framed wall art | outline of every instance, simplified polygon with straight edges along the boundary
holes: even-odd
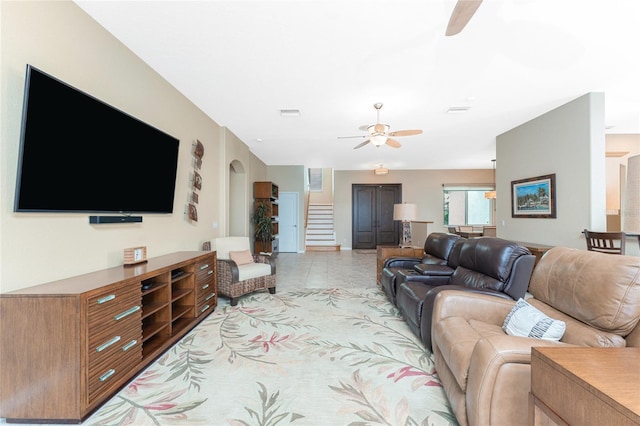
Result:
[[[556,218],[556,203],[555,180],[555,174],[550,174],[541,176],[511,181],[512,218]]]

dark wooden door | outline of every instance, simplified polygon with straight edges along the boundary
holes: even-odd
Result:
[[[379,245],[399,245],[399,223],[393,220],[393,208],[395,203],[401,203],[401,184],[374,185],[370,184],[353,184],[352,189],[352,249],[374,249]]]

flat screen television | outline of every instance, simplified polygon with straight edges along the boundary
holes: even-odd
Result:
[[[17,181],[14,212],[76,212],[99,213],[172,213],[173,209],[178,156],[179,140],[27,64]]]

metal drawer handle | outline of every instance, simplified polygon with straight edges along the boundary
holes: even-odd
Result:
[[[211,269],[208,273],[208,275],[211,275],[213,272]]]
[[[137,340],[133,340],[131,341],[122,347],[122,350],[123,352],[126,351],[137,344],[138,343]]]
[[[98,298],[97,304],[102,304],[111,300],[115,299],[117,297],[113,294],[110,294],[110,295],[103,297],[99,299]]]
[[[116,336],[96,348],[96,352],[100,352],[117,342],[121,339],[121,336]]]
[[[215,297],[216,293],[212,293],[204,299],[206,300],[204,301],[208,301],[212,298]]]
[[[99,379],[102,383],[103,382],[113,375],[117,371],[114,369],[110,369],[110,370],[103,374]]]
[[[205,264],[201,266],[200,265],[200,270],[203,270],[208,268],[209,266],[209,264]]]
[[[206,284],[201,287],[203,290],[208,288],[209,286],[209,284]]]
[[[205,312],[208,308],[209,310],[210,305],[206,304],[208,305],[205,305],[203,308],[202,307],[200,312]]]
[[[131,314],[140,310],[140,306],[137,305],[121,313],[114,316],[114,319],[117,321]]]

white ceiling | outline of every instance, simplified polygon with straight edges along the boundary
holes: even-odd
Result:
[[[301,165],[349,170],[370,169],[381,163],[391,169],[435,169],[492,168],[496,136],[588,92],[605,92],[607,133],[640,133],[640,0],[485,0],[461,34],[445,38],[445,29],[456,0],[237,0],[233,1],[79,1],[75,2],[215,121],[231,130],[267,165]],[[379,117],[394,130],[422,128],[424,134],[398,138],[403,148],[365,146],[354,151],[353,147],[365,139],[337,139],[341,136],[365,135],[359,128],[376,122],[375,102],[384,103]],[[451,106],[471,106],[466,114],[446,114]],[[280,117],[280,109],[300,109],[300,117]]]

